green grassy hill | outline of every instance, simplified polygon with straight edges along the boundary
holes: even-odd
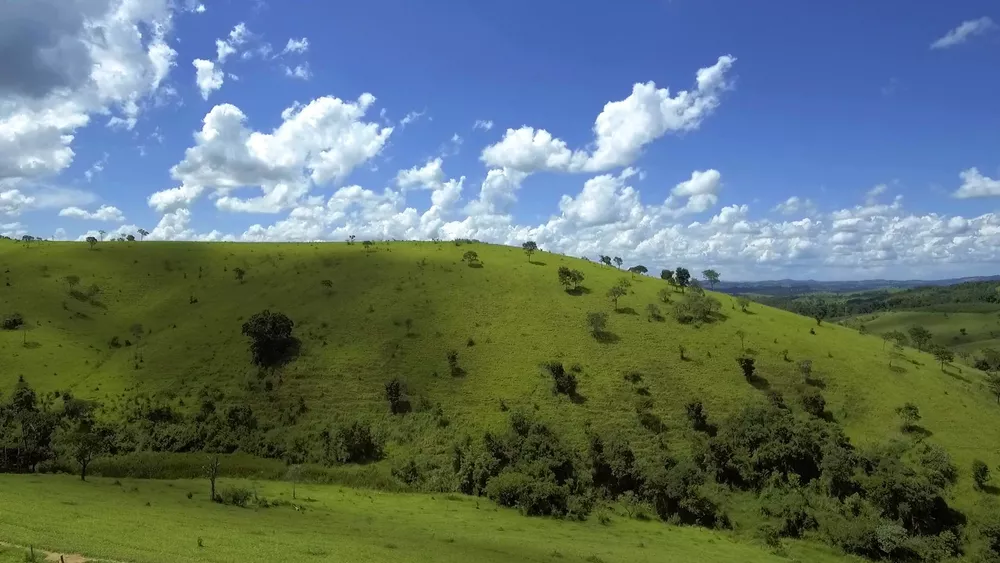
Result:
[[[1000,349],[1000,315],[994,310],[992,304],[983,304],[985,311],[979,312],[962,311],[954,312],[935,310],[903,311],[864,315],[845,321],[845,325],[857,327],[863,324],[870,332],[881,333],[893,331],[906,332],[911,326],[923,326],[932,333],[931,343],[951,348],[957,354],[975,356],[982,350],[988,348]],[[963,309],[969,308],[970,304],[962,304]]]
[[[982,373],[969,368],[941,370],[930,355],[907,351],[907,360],[891,370],[880,338],[756,304],[742,313],[732,297],[720,295],[722,319],[709,323],[680,325],[657,296],[666,283],[638,275],[615,313],[605,292],[627,273],[583,260],[539,252],[529,261],[520,249],[478,244],[392,242],[367,250],[359,244],[102,243],[92,250],[75,243],[16,244],[0,243],[0,314],[22,313],[26,330],[0,331],[1,388],[9,392],[20,375],[42,394],[60,390],[104,403],[107,417],[122,416],[139,395],[193,417],[206,397],[213,397],[219,412],[234,404],[250,406],[263,435],[258,452],[283,457],[302,452],[325,430],[365,418],[385,437],[386,459],[372,466],[383,474],[413,459],[425,475],[425,489],[453,488],[450,462],[454,444],[464,436],[505,429],[511,411],[523,410],[548,423],[574,449],[586,451],[589,433],[625,436],[642,459],[666,451],[683,458],[696,441],[685,414],[685,404],[699,399],[715,423],[748,404],[767,403],[766,390],[780,391],[798,414],[797,396],[808,391],[796,366],[809,358],[830,414],[858,447],[903,438],[895,409],[910,401],[919,407],[926,441],[946,447],[961,474],[948,499],[974,523],[997,506],[992,496],[974,491],[968,473],[974,458],[1000,466],[1000,408],[984,388]],[[263,308],[286,313],[302,346],[298,358],[272,373],[252,367],[241,324]],[[542,366],[554,360],[579,370],[576,400],[552,393],[552,379]],[[395,417],[388,412],[384,384],[393,378],[403,380],[414,414]],[[560,265],[578,269],[585,275],[581,295],[567,294],[556,278]],[[593,311],[609,312],[608,338],[600,342],[590,335],[585,316]],[[735,495],[727,502],[738,527],[752,527],[759,517]],[[748,385],[734,359],[742,354],[740,334],[756,363],[758,377]],[[461,256],[470,249],[478,252],[483,267],[468,267]],[[645,307],[655,303],[666,313],[663,321],[650,320]],[[456,351],[459,373],[454,377],[446,357]],[[234,278],[235,267],[246,271],[242,284]],[[72,288],[66,276],[80,277]],[[671,301],[683,298],[672,289]]]

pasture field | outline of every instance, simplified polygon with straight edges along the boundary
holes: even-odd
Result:
[[[95,459],[90,474],[122,478],[122,487],[96,477],[89,483],[58,476],[0,476],[0,540],[131,560],[270,560],[282,553],[333,560],[350,550],[363,561],[554,560],[625,561],[699,560],[768,562],[775,557],[754,534],[764,519],[756,495],[713,489],[714,499],[729,516],[736,531],[723,533],[613,517],[613,525],[601,526],[595,513],[584,523],[525,518],[475,497],[444,498],[458,490],[453,461],[457,443],[506,429],[515,411],[543,421],[574,452],[586,452],[592,436],[619,436],[632,445],[639,467],[654,466],[662,456],[688,460],[702,436],[693,430],[685,407],[700,400],[711,423],[722,423],[748,405],[770,404],[779,392],[797,418],[807,419],[799,398],[820,391],[825,402],[823,416],[840,426],[856,447],[912,440],[944,447],[958,471],[945,500],[968,518],[970,552],[979,546],[977,527],[997,512],[996,495],[975,489],[970,475],[973,459],[1000,469],[1000,407],[987,390],[983,373],[963,365],[939,366],[931,355],[908,349],[893,365],[880,337],[752,303],[742,311],[736,298],[708,291],[722,306],[714,321],[681,324],[671,311],[688,294],[660,280],[577,258],[487,244],[442,242],[354,244],[120,243],[0,243],[0,316],[19,312],[26,324],[16,330],[0,330],[0,393],[7,398],[21,377],[46,399],[69,395],[101,403],[98,417],[110,423],[133,417],[137,405],[169,414],[171,434],[141,443],[145,449],[164,450],[138,470],[129,457]],[[379,492],[303,484],[315,501],[302,515],[286,507],[254,511],[207,503],[201,481],[127,481],[128,476],[184,478],[200,475],[207,456],[186,444],[197,442],[194,426],[210,401],[214,413],[237,413],[255,438],[226,459],[225,475],[282,478],[289,460],[307,464],[313,480],[383,489]],[[291,317],[299,346],[297,358],[275,371],[253,367],[241,324],[264,309]],[[332,464],[316,452],[325,436],[356,421],[365,421],[384,445],[384,454],[368,465]],[[938,327],[924,323],[937,337],[950,339],[963,326],[977,339],[989,334],[990,325],[954,314]],[[561,362],[579,381],[573,397],[553,392],[553,379],[543,366]],[[787,543],[799,560],[821,561],[832,552],[813,540]],[[408,414],[389,413],[385,383],[394,379],[403,382]],[[908,402],[920,407],[919,434],[902,432],[898,409]],[[583,288],[570,294],[558,281],[559,266],[580,270]],[[593,338],[586,319],[592,311],[609,314],[603,338]],[[616,309],[605,293],[623,277],[631,283]],[[736,358],[753,357],[757,374],[746,380]],[[260,481],[266,496],[280,495],[289,485]],[[810,379],[799,373],[804,359],[812,362]],[[409,467],[416,476],[403,482],[398,471]],[[469,250],[479,255],[471,266],[462,259]],[[74,470],[74,463],[62,457],[56,466]],[[153,534],[139,534],[138,525],[153,526]]]
[[[918,325],[926,328],[933,334],[931,342],[942,345],[954,350],[956,354],[965,352],[974,355],[982,349],[1000,347],[1000,313],[996,312],[991,304],[982,304],[984,312],[955,312],[941,311],[936,307],[931,310],[888,312],[861,316],[851,320],[852,324],[863,323],[870,332],[880,333],[896,330],[906,332],[911,326]],[[962,308],[969,308],[971,304],[962,304]]]
[[[607,524],[523,518],[514,510],[498,508],[487,500],[455,495],[395,494],[330,486],[298,485],[294,502],[288,483],[229,481],[225,483],[257,488],[258,495],[289,501],[290,505],[255,510],[209,503],[206,480],[165,481],[94,478],[84,484],[71,476],[0,476],[0,484],[0,537],[10,543],[61,552],[134,562],[339,561],[365,563],[414,562],[596,562],[680,562],[695,561],[766,563],[788,561],[764,547],[736,541],[731,534],[689,527],[676,527],[613,516]],[[787,542],[786,552],[800,559],[821,562],[845,561],[825,547],[803,542]],[[0,561],[24,561],[23,551],[7,548],[8,560],[0,550]]]

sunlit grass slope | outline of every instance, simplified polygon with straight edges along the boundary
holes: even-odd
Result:
[[[653,448],[661,439],[637,423],[637,388],[645,388],[666,428],[662,438],[672,450],[684,452],[690,440],[683,405],[701,399],[715,421],[750,401],[764,400],[760,386],[782,391],[792,403],[801,386],[797,361],[812,359],[814,376],[823,380],[828,409],[857,443],[880,440],[899,435],[895,408],[908,401],[918,404],[931,440],[947,447],[965,476],[974,457],[1000,465],[1000,409],[983,388],[983,375],[969,368],[941,370],[930,355],[909,351],[901,372],[890,370],[881,338],[757,305],[742,313],[730,297],[718,294],[725,320],[699,326],[677,324],[656,294],[665,284],[659,279],[638,276],[616,314],[604,292],[626,273],[590,261],[537,252],[530,262],[520,249],[479,244],[427,243],[382,243],[369,253],[361,244],[102,243],[91,251],[85,244],[55,243],[23,245],[6,241],[0,247],[0,314],[17,311],[26,316],[28,331],[0,331],[1,387],[9,388],[20,374],[41,391],[66,390],[111,404],[139,390],[194,408],[198,391],[210,385],[223,391],[227,403],[246,403],[263,416],[274,417],[304,400],[309,410],[288,432],[309,432],[361,417],[376,421],[389,437],[387,464],[411,454],[446,456],[456,437],[502,426],[508,417],[501,404],[533,410],[582,450],[587,430],[626,433],[637,450]],[[281,383],[269,392],[246,384],[257,382],[240,324],[262,308],[280,311],[293,318],[302,354],[282,370]],[[389,416],[382,384],[395,376],[405,381],[413,404],[439,404],[451,423],[444,429],[417,417]],[[539,365],[552,359],[582,366],[578,403],[556,395]],[[755,350],[761,383],[756,388],[744,382],[734,358],[741,353],[737,330],[746,333],[745,347]],[[584,317],[591,311],[608,311],[615,342],[601,343],[590,336]],[[583,295],[568,295],[557,281],[558,266],[580,269],[586,276]],[[133,347],[108,348],[110,338],[134,339],[128,328],[141,322],[144,362],[136,370]],[[967,476],[955,488],[957,507],[972,513],[983,510]],[[80,276],[79,290],[98,285],[97,305],[70,297],[66,275]],[[668,313],[664,322],[649,321],[644,308],[655,302]],[[455,349],[464,377],[452,377],[445,356]],[[469,249],[478,252],[483,267],[469,267],[460,259]],[[628,372],[642,373],[641,384],[625,381]],[[246,270],[244,284],[234,279],[234,267]]]
[[[967,352],[973,354],[985,348],[991,347],[995,348],[1000,347],[1000,314],[994,311],[974,312],[904,311],[862,316],[852,320],[854,324],[863,322],[870,332],[881,333],[896,330],[906,332],[911,326],[918,325],[927,328],[933,335],[931,342],[948,347],[957,352]]]

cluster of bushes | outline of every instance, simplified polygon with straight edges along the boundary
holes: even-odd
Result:
[[[673,304],[673,314],[675,319],[682,324],[689,324],[694,322],[703,323],[708,323],[717,319],[720,314],[721,308],[721,303],[716,299],[702,292],[692,292],[686,294],[683,299]]]
[[[117,456],[140,452],[162,452],[181,453],[210,452],[228,454],[239,452],[257,457],[329,465],[344,463],[366,463],[384,458],[384,439],[366,422],[357,421],[323,430],[313,435],[291,435],[281,432],[282,424],[261,421],[250,406],[241,403],[220,407],[216,404],[222,397],[207,391],[200,398],[200,408],[189,416],[164,403],[139,395],[116,409],[113,423],[100,420],[101,407],[96,403],[75,398],[67,392],[40,396],[21,378],[7,401],[0,404],[0,472],[35,472],[41,464],[77,469],[84,473],[92,460],[101,456]],[[304,412],[305,404],[291,407],[295,413]]]
[[[796,537],[817,528],[829,541],[854,554],[872,558],[936,560],[961,553],[961,534],[964,517],[946,504],[947,488],[955,482],[958,471],[943,448],[904,441],[860,451],[853,447],[838,425],[816,418],[802,418],[775,403],[744,407],[723,423],[716,435],[702,443],[695,457],[716,481],[737,489],[762,493],[763,515],[775,521],[779,536]]]
[[[581,468],[582,462],[573,451],[564,445],[549,427],[519,411],[513,411],[510,416],[508,430],[499,436],[488,432],[480,440],[466,439],[454,447],[452,465],[457,477],[458,489],[465,494],[485,496],[504,506],[515,507],[528,515],[549,515],[584,518],[590,510],[588,491]]]

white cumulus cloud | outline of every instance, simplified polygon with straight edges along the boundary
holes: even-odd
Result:
[[[196,81],[200,94],[204,100],[208,99],[212,92],[221,88],[224,82],[224,74],[221,69],[217,69],[215,64],[211,61],[203,59],[195,59],[192,63],[196,70]]]
[[[977,168],[973,167],[958,174],[964,183],[954,192],[953,196],[961,199],[1000,196],[1000,179],[994,179],[983,175]]]
[[[974,37],[986,34],[998,28],[991,18],[985,16],[977,19],[964,21],[931,44],[931,49],[942,49],[958,45],[966,42]]]
[[[292,53],[304,53],[308,51],[309,47],[309,41],[305,36],[300,39],[290,38],[282,52],[283,54]]]
[[[73,206],[62,209],[58,215],[61,217],[68,217],[86,220],[92,220],[110,222],[124,222],[125,218],[121,210],[116,207],[107,205],[103,205],[93,212],[89,212],[81,208]]]
[[[489,166],[496,168],[512,168],[528,173],[540,171],[598,172],[632,164],[638,157],[645,146],[668,133],[694,130],[719,106],[722,92],[730,86],[727,76],[736,59],[731,55],[720,56],[712,66],[699,69],[696,74],[696,87],[692,90],[684,90],[672,95],[668,88],[657,88],[653,82],[635,84],[630,95],[623,100],[607,103],[594,123],[595,148],[592,152],[570,149],[565,142],[545,130],[525,126],[518,129],[508,129],[500,142],[484,149],[480,158]]]
[[[77,130],[88,125],[94,114],[107,116],[107,123],[117,128],[131,129],[154,100],[168,91],[167,81],[177,53],[169,44],[172,30],[172,3],[168,0],[36,0],[31,2],[0,2],[0,60],[5,61],[4,73],[0,73],[0,179],[28,179],[57,174],[69,166],[75,157],[72,147]]]
[[[171,169],[171,175],[181,185],[150,195],[148,204],[161,212],[172,212],[188,206],[207,190],[212,191],[218,208],[229,211],[273,213],[294,207],[315,185],[343,180],[357,167],[380,152],[394,129],[363,121],[364,114],[376,102],[372,94],[364,94],[352,103],[332,97],[318,98],[304,105],[294,105],[281,112],[282,123],[269,133],[250,130],[246,125],[246,117],[240,109],[230,104],[218,105],[205,116],[202,130],[195,134],[195,145],[187,149],[184,159]],[[259,188],[263,193],[258,197],[243,199],[234,195],[235,190],[247,187]]]

